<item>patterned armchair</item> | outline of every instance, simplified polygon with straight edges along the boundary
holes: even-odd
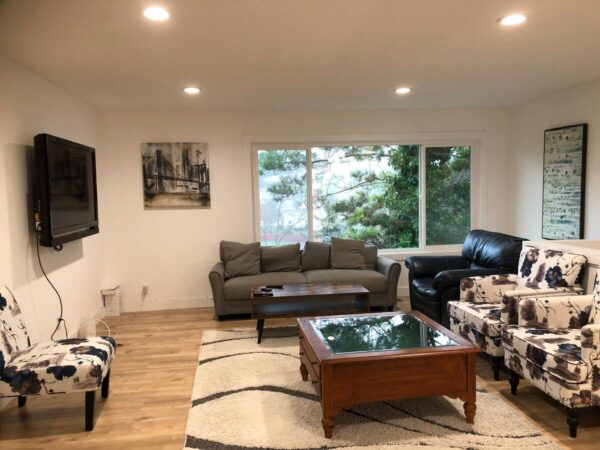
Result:
[[[512,394],[516,395],[520,377],[524,378],[537,387],[567,407],[567,422],[571,437],[576,437],[580,408],[600,405],[600,280],[597,276],[593,295],[554,297],[531,297],[521,301],[518,310],[518,324],[505,327],[502,333],[502,342],[505,349],[505,363],[508,368]]]
[[[460,301],[448,302],[448,313],[452,330],[476,344],[486,353],[492,357],[492,363],[495,381],[499,379],[499,371],[503,361],[504,351],[501,340],[501,331],[507,325],[517,323],[517,308],[521,299],[533,296],[577,295],[583,292],[581,286],[588,260],[585,256],[549,250],[542,251],[536,247],[524,246],[520,256],[517,274],[470,277],[461,279]]]
[[[92,431],[94,424],[94,403],[96,391],[100,388],[102,397],[107,399],[109,391],[110,366],[115,354],[116,344],[112,337],[97,337],[77,338],[42,342],[31,345],[26,326],[23,321],[20,309],[11,292],[0,287],[0,397],[17,397],[19,407],[24,407],[28,395],[49,395],[74,392],[85,392],[85,431]]]

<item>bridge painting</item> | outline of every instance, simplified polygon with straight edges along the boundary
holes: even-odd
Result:
[[[149,208],[210,208],[210,175],[208,153],[208,147],[206,143],[144,143],[141,147],[144,190],[144,207]]]

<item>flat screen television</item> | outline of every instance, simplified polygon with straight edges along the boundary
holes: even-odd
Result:
[[[49,247],[60,247],[65,243],[98,233],[99,229],[97,199],[95,149],[81,144],[47,134],[38,134],[34,139],[35,167],[34,207],[36,214],[36,229],[40,234],[40,244]]]

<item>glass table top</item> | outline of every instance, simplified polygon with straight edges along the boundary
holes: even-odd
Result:
[[[329,348],[335,354],[404,350],[418,348],[430,348],[450,346],[458,346],[459,344],[441,332],[431,327],[413,315],[397,314],[395,315],[376,315],[319,319],[313,319],[309,321],[319,337]]]

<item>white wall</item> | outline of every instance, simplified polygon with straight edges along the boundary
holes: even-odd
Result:
[[[96,111],[60,89],[20,66],[0,56],[0,282],[10,287],[17,297],[33,340],[47,339],[55,326],[59,311],[58,300],[43,278],[35,259],[35,239],[32,222],[29,193],[32,174],[33,140],[34,135],[45,132],[93,146],[97,145],[97,132],[98,118]],[[49,275],[63,296],[66,320],[70,331],[76,329],[81,318],[96,314],[101,307],[100,284],[103,277],[103,261],[102,234],[66,245],[61,253],[43,247],[41,255]]]
[[[284,142],[296,137],[461,132],[483,132],[487,157],[487,170],[481,175],[487,188],[487,203],[491,205],[484,219],[490,229],[505,231],[513,224],[508,218],[506,201],[508,112],[504,110],[398,110],[394,111],[278,111],[271,112],[191,111],[108,111],[101,114],[99,177],[102,183],[101,210],[101,228],[105,238],[108,279],[121,283],[126,310],[205,305],[211,293],[206,274],[218,258],[218,244],[221,239],[244,241],[253,241],[253,221],[250,141],[254,135]],[[141,142],[189,141],[209,142],[212,209],[144,210],[140,150]],[[149,296],[141,304],[141,287],[144,283],[150,286]]]
[[[600,80],[594,83],[569,89],[547,97],[522,105],[511,110],[510,117],[511,176],[509,180],[512,190],[510,196],[512,224],[511,230],[516,234],[533,239],[541,239],[542,217],[543,163],[544,130],[557,127],[583,123],[589,123],[587,157],[585,239],[600,239],[600,210],[596,207],[600,192],[600,109]]]

